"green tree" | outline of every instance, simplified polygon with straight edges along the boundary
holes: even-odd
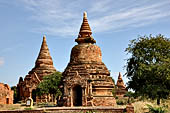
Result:
[[[48,76],[45,76],[43,79],[43,80],[38,86],[36,90],[37,95],[42,96],[40,95],[48,94],[46,95],[50,94],[53,95],[54,102],[56,105],[56,98],[58,98],[62,94],[60,89],[59,86],[61,84],[61,80],[62,74],[59,72],[57,72]]]
[[[126,49],[126,52],[130,54],[130,58],[127,60],[126,71],[127,69],[126,76],[127,76],[129,80],[128,84],[128,88],[130,88],[134,90],[136,94],[143,96],[148,97],[152,99],[157,99],[157,103],[159,106],[160,102],[160,99],[169,97],[170,91],[170,39],[165,37],[162,35],[158,35],[154,38],[151,34],[150,36],[145,36],[137,38],[139,39],[132,40]]]

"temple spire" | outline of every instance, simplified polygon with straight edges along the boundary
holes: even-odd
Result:
[[[48,75],[51,74],[51,73],[56,71],[56,70],[53,65],[52,56],[51,58],[50,54],[47,44],[46,40],[46,36],[44,34],[43,39],[40,50],[38,57],[35,63],[35,67],[29,72],[29,74],[33,74],[35,72],[40,78],[41,79],[42,79],[44,75]]]
[[[83,20],[79,33],[78,37],[75,41],[79,44],[82,43],[93,43],[91,44],[95,43],[96,43],[96,42],[91,35],[92,35],[92,32],[90,27],[88,23],[87,14],[85,11],[83,14]]]
[[[46,36],[44,35],[43,37],[43,41],[41,47],[38,58],[37,57],[37,61],[39,59],[43,59],[41,58],[45,59],[42,57],[46,57],[47,59],[47,57],[51,59],[50,53],[48,48],[46,40]]]
[[[48,64],[49,63],[53,65],[53,62],[51,57],[50,54],[47,44],[46,40],[46,36],[44,35],[43,37],[43,41],[41,47],[38,57],[36,61],[36,65],[38,65],[43,62],[41,61],[44,60],[42,61],[48,60]]]

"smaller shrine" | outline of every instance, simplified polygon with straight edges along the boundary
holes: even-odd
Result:
[[[56,72],[56,70],[53,65],[52,56],[51,58],[50,53],[47,45],[46,38],[44,35],[40,51],[37,59],[35,63],[35,67],[25,76],[24,81],[22,77],[20,77],[19,82],[17,85],[18,97],[20,97],[20,100],[24,101],[30,97],[35,101],[33,102],[37,101],[36,102],[40,101],[40,102],[49,100],[49,98],[50,97],[46,96],[40,98],[36,98],[36,88],[38,85],[43,79],[43,77],[51,74],[55,72]]]
[[[9,85],[1,83],[0,84],[0,104],[13,104],[13,92],[9,86]]]
[[[116,86],[117,86],[116,92],[116,96],[123,97],[127,92],[128,91],[123,81],[121,73],[119,72],[118,78]]]

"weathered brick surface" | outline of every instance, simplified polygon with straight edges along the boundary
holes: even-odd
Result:
[[[13,104],[13,92],[9,86],[9,85],[1,83],[0,84],[0,104]]]
[[[56,70],[53,65],[52,56],[51,58],[50,53],[47,45],[45,36],[44,35],[43,40],[39,54],[37,59],[35,63],[35,67],[28,73],[24,79],[25,80],[20,79],[18,84],[17,87],[19,93],[19,97],[24,101],[29,97],[33,96],[32,95],[32,91],[36,89],[37,85],[41,82],[44,76],[49,75],[55,72],[56,72]],[[40,99],[39,101],[41,101]]]
[[[113,97],[94,97],[93,100],[94,106],[114,106],[116,102],[115,98]]]
[[[96,45],[89,43],[83,43],[85,44],[80,44],[73,47],[71,54],[71,56],[70,61],[73,62],[77,62],[81,63],[82,61],[82,63],[87,62],[99,62],[99,64],[102,60],[102,56],[100,48]]]
[[[115,104],[115,100],[112,94],[112,89],[114,88],[114,84],[111,77],[110,76],[110,72],[102,61],[102,55],[100,47],[99,47],[93,43],[97,42],[93,39],[91,30],[87,20],[87,16],[84,12],[83,22],[81,26],[79,34],[77,39],[75,40],[78,44],[73,47],[71,52],[70,61],[67,66],[64,72],[63,71],[64,96],[63,94],[64,102],[64,106],[74,106],[74,103],[76,103],[75,99],[80,98],[77,100],[81,100],[82,105],[80,103],[80,106],[113,106]],[[80,89],[77,92],[75,89],[78,85]],[[79,93],[80,91],[79,97],[75,93]],[[110,97],[110,100],[107,98]]]

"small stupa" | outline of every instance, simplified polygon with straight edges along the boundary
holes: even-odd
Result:
[[[87,19],[87,14],[88,13],[84,12],[83,20],[78,36],[75,40],[78,44],[73,47],[71,52],[70,61],[67,66],[64,72],[63,73],[63,83],[64,87],[63,92],[63,101],[64,106],[114,106],[115,102],[115,98],[113,97],[112,90],[114,88],[114,84],[110,75],[110,72],[102,61],[102,55],[101,50],[98,46],[93,43],[97,43],[96,42],[92,36],[92,32]]]
[[[123,97],[126,93],[128,91],[123,81],[121,73],[119,72],[118,78],[116,86],[117,86],[116,92],[116,96],[122,96]]]
[[[39,83],[42,81],[43,77],[51,74],[55,72],[56,72],[56,70],[53,65],[52,56],[51,58],[50,53],[47,45],[46,38],[47,37],[43,36],[43,40],[39,54],[37,59],[35,63],[35,67],[28,73],[29,74],[25,76],[24,81],[21,76],[17,85],[17,90],[18,88],[19,95],[21,99],[21,100],[25,101],[24,100],[30,97],[32,97],[34,101],[36,101],[36,97],[35,90]]]

